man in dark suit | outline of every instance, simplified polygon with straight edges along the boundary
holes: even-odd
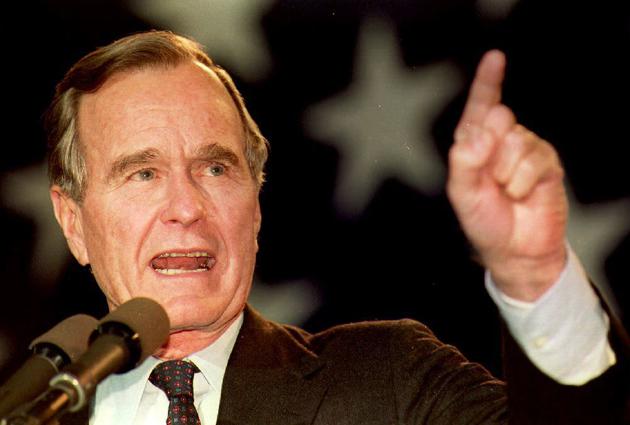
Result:
[[[455,349],[439,342],[424,325],[409,321],[348,325],[314,335],[266,321],[246,306],[254,268],[261,217],[258,198],[268,146],[228,74],[209,59],[195,42],[166,32],[150,32],[125,38],[85,56],[68,72],[58,87],[47,119],[50,147],[51,196],[56,217],[78,262],[90,266],[111,310],[132,297],[147,296],[164,305],[172,327],[168,342],[136,370],[107,379],[96,393],[91,423],[161,423],[177,409],[154,379],[154,368],[164,360],[186,360],[194,363],[194,420],[204,424],[287,423],[506,423],[510,414],[514,422],[620,421],[627,392],[623,333],[607,338],[609,319],[564,241],[567,211],[562,168],[553,147],[517,123],[512,111],[500,102],[505,59],[499,51],[488,52],[482,59],[450,153],[449,196],[462,226],[488,270],[487,286],[519,343],[506,338],[508,389],[480,366],[467,362]],[[567,320],[556,320],[556,306],[565,303]],[[567,402],[580,401],[580,414],[569,412]],[[586,341],[577,334],[588,329]]]

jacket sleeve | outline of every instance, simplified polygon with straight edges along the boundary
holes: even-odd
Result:
[[[630,380],[628,336],[618,320],[608,312],[611,319],[611,328],[609,334],[609,340],[617,358],[617,363],[598,377],[582,385],[561,385],[536,368],[529,360],[517,343],[505,329],[504,358],[505,374],[508,387],[508,397],[510,424],[527,424],[531,425],[542,424],[594,424],[609,425],[630,424]]]
[[[403,321],[403,325],[398,328],[390,346],[393,377],[392,381],[395,388],[396,402],[400,423],[409,424],[425,423],[430,424],[507,424],[507,404],[505,384],[491,375],[487,370],[477,363],[469,362],[455,347],[442,343],[425,326],[415,322]]]

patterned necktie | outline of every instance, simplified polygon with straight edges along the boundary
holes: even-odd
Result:
[[[167,425],[177,425],[181,424],[192,425],[200,425],[200,420],[197,412],[194,406],[193,383],[193,375],[200,371],[194,364],[186,361],[178,360],[170,360],[158,364],[153,370],[149,378],[150,382],[162,390],[167,396],[169,401],[168,416],[166,422]]]

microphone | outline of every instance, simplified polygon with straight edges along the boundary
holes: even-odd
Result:
[[[168,316],[162,307],[156,302],[147,298],[135,298],[123,304],[102,319],[90,337],[88,350],[77,360],[51,379],[49,388],[39,399],[2,421],[1,424],[45,424],[55,420],[67,412],[75,412],[83,408],[95,391],[97,384],[113,373],[122,373],[132,369],[141,363],[167,340],[170,327]]]
[[[21,367],[0,387],[0,417],[6,416],[19,406],[34,399],[48,388],[50,379],[64,367],[79,358],[81,354],[87,350],[89,336],[97,324],[97,320],[89,315],[79,314],[66,319],[32,341],[29,347],[32,354]]]

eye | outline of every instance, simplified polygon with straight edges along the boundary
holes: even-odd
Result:
[[[147,181],[151,180],[156,177],[155,176],[155,171],[150,169],[143,169],[134,173],[131,177],[132,180],[139,181]]]
[[[226,170],[225,166],[221,164],[212,164],[207,166],[207,173],[212,176],[220,176],[224,174]]]

